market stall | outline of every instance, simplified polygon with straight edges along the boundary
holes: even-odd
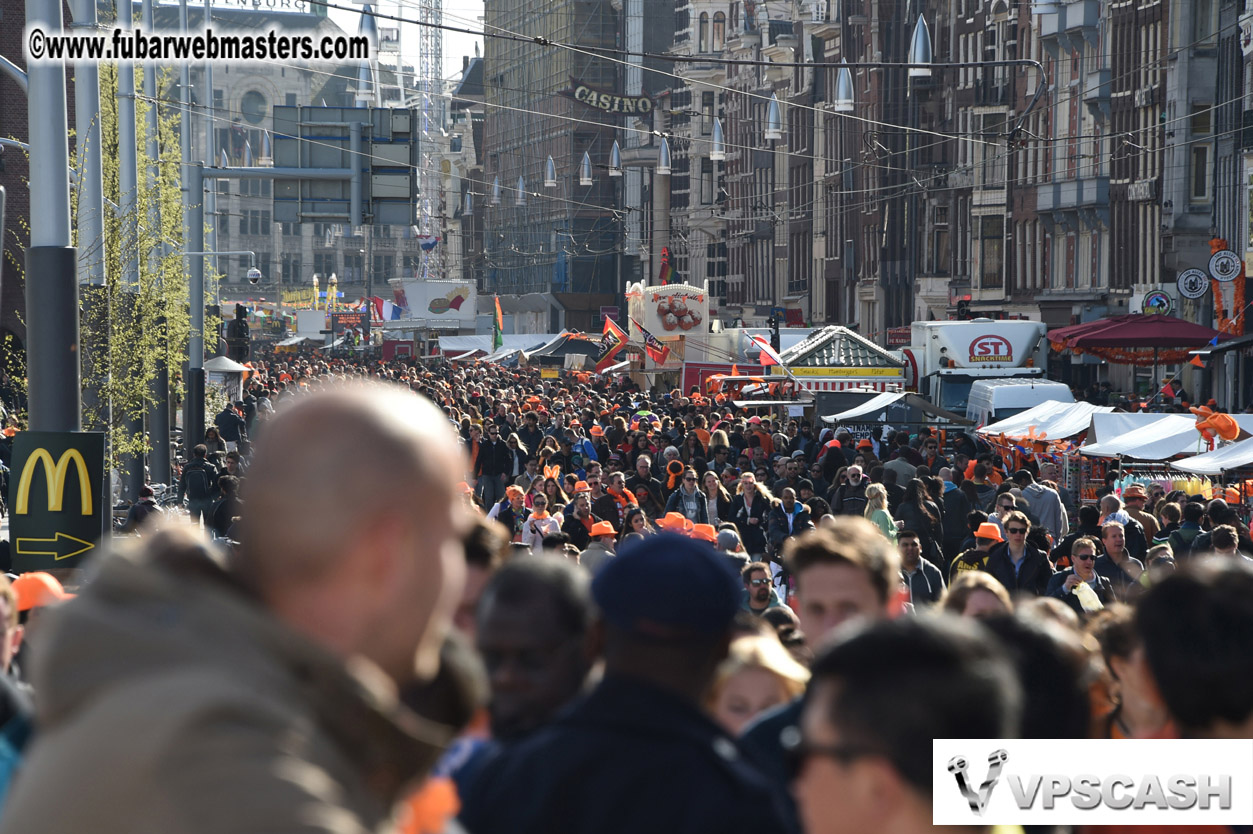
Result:
[[[1114,408],[1106,406],[1098,406],[1084,402],[1072,402],[1046,401],[1014,416],[979,429],[978,434],[990,437],[1001,435],[1008,437],[1022,437],[1033,434],[1053,439],[1071,438],[1087,431],[1090,427],[1092,415],[1113,413]]]

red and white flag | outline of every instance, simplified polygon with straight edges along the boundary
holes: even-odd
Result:
[[[780,356],[771,346],[766,337],[759,335],[749,335],[750,340],[760,348],[760,357],[759,364],[766,366],[777,365],[781,367],[784,365],[783,361]]]

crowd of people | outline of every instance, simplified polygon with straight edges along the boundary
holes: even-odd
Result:
[[[76,580],[74,599],[48,574],[25,574],[4,590],[9,697],[0,712],[0,780],[12,782],[0,808],[0,832],[126,831],[495,832],[908,832],[931,827],[932,739],[1253,737],[1253,651],[1241,636],[1253,633],[1253,539],[1227,503],[1134,487],[1077,507],[1050,463],[1028,460],[1011,467],[979,438],[920,424],[865,438],[800,417],[775,418],[691,391],[644,391],[629,381],[551,380],[525,369],[401,360],[369,364],[310,355],[257,362],[244,399],[228,405],[180,472],[179,495],[217,542],[154,511],[127,523],[138,533]]]

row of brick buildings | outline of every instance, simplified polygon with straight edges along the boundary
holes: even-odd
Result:
[[[802,0],[781,4],[736,0],[678,0],[659,9],[649,0],[562,0],[537,6],[517,0],[486,0],[486,29],[562,41],[576,50],[487,38],[483,63],[482,145],[467,163],[462,189],[471,193],[481,247],[468,247],[458,267],[487,291],[508,294],[570,292],[620,293],[626,282],[655,273],[666,244],[682,277],[709,281],[718,320],[756,325],[781,308],[788,322],[846,324],[886,341],[890,327],[958,314],[1030,317],[1057,326],[1140,309],[1146,293],[1164,291],[1178,314],[1206,322],[1215,315],[1210,301],[1178,298],[1175,278],[1188,267],[1205,269],[1216,237],[1243,255],[1249,238],[1247,161],[1250,76],[1247,0]],[[578,83],[652,102],[646,116],[586,105],[571,94]],[[929,31],[934,67],[929,76],[909,77],[905,63],[920,16]],[[766,139],[772,95],[780,102],[781,139]],[[583,151],[596,165],[592,186],[578,184]],[[673,161],[669,177],[655,170],[663,136]],[[550,154],[559,174],[556,188],[540,183]],[[623,176],[611,169],[613,142],[618,141]],[[715,122],[724,129],[724,147],[714,148]],[[840,62],[853,64],[841,85]]]

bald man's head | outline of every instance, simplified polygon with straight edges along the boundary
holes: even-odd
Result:
[[[441,633],[461,590],[460,536],[464,522],[455,487],[467,467],[450,422],[432,403],[398,386],[359,382],[326,386],[326,390],[295,401],[265,425],[245,487],[246,512],[240,523],[241,567],[281,617],[342,653],[367,655],[398,677],[404,677],[415,640],[437,652]]]

